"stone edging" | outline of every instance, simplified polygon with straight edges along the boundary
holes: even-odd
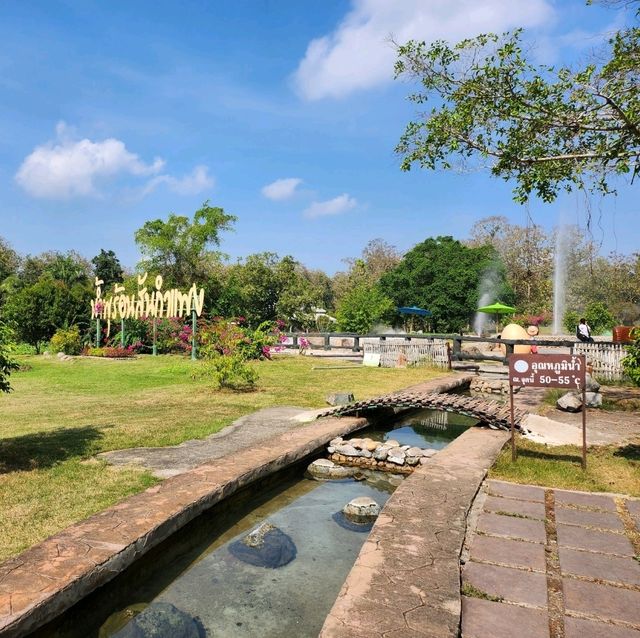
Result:
[[[461,604],[459,559],[465,535],[467,513],[485,476],[509,436],[506,432],[471,428],[404,480],[387,502],[362,549],[320,633],[320,638],[381,638],[388,635],[397,638],[453,638],[459,635]]]

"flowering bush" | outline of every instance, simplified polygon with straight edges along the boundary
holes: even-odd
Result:
[[[283,350],[281,345],[286,338],[277,322],[265,322],[259,325],[255,330],[245,327],[236,321],[215,317],[209,322],[202,321],[199,325],[197,335],[200,355],[207,360],[219,355],[228,356],[239,356],[244,360],[271,358],[271,353]]]
[[[71,326],[69,329],[59,328],[51,338],[49,345],[49,348],[54,352],[62,352],[68,355],[76,355],[80,354],[82,347],[80,332],[78,326]]]

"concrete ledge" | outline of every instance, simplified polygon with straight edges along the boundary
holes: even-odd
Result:
[[[15,638],[23,636],[56,617],[92,591],[108,582],[150,549],[163,541],[203,512],[240,489],[322,449],[330,439],[365,427],[369,422],[362,418],[323,419],[267,441],[258,447],[248,449],[240,455],[230,455],[170,479],[62,531],[14,558],[0,564],[0,635],[4,638]]]
[[[402,483],[387,502],[362,549],[320,633],[320,638],[414,638],[418,637],[453,638],[459,635],[461,608],[459,559],[465,535],[467,514],[482,481],[509,436],[507,432],[471,428],[433,457],[430,464],[422,466]]]

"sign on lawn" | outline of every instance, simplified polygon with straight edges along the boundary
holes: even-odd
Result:
[[[551,387],[571,389],[579,391],[585,386],[586,360],[584,355],[564,354],[514,354],[509,357],[509,382],[511,386],[520,387]]]

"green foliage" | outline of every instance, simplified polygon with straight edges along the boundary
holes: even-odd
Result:
[[[378,286],[365,283],[360,283],[347,292],[340,301],[336,312],[339,329],[348,332],[363,334],[370,332],[374,325],[386,317],[393,314],[394,306],[392,299],[383,293]]]
[[[591,329],[592,333],[597,335],[613,328],[616,322],[614,318],[604,303],[600,302],[595,302],[588,305],[585,311],[585,318]]]
[[[240,357],[245,360],[270,358],[271,348],[278,348],[284,337],[280,329],[282,324],[275,322],[263,322],[255,330],[243,324],[245,319],[229,320],[217,317],[209,322],[203,321],[199,322],[196,338],[198,339],[198,352],[201,358],[208,359],[214,359],[220,356]]]
[[[82,342],[79,327],[74,325],[67,329],[63,328],[59,328],[51,338],[49,344],[49,348],[55,353],[62,352],[68,355],[79,355],[82,349]]]
[[[129,347],[113,346],[107,346],[103,347],[90,347],[85,349],[84,354],[88,356],[110,358],[131,358],[136,356],[136,349],[130,346]]]
[[[166,221],[159,219],[148,221],[135,232],[135,240],[145,259],[139,263],[143,270],[160,273],[169,284],[179,286],[188,286],[204,275],[208,260],[217,261],[219,256],[207,250],[210,245],[219,245],[220,241],[219,235],[221,231],[230,230],[237,217],[225,213],[222,208],[208,206],[209,202],[205,201],[200,209],[195,212],[192,220],[185,216],[170,214]]]
[[[7,393],[11,391],[11,387],[9,381],[9,377],[12,371],[18,369],[18,364],[13,358],[13,354],[10,347],[12,339],[11,333],[8,327],[4,324],[0,322],[0,392]]]
[[[408,171],[415,162],[427,169],[452,168],[455,156],[467,166],[476,159],[481,166],[491,161],[491,174],[506,179],[516,179],[515,200],[524,202],[533,192],[545,202],[553,201],[561,190],[569,191],[587,186],[604,193],[611,192],[609,184],[619,174],[638,174],[640,155],[640,94],[637,90],[640,28],[632,27],[618,31],[610,42],[610,51],[602,57],[603,63],[589,65],[580,70],[535,65],[528,61],[521,45],[521,30],[503,35],[485,34],[450,45],[442,40],[431,43],[411,41],[397,48],[396,75],[417,80],[422,87],[409,98],[424,111],[424,103],[433,99],[436,105],[422,119],[409,123],[396,149],[403,157],[402,168]]]
[[[52,278],[50,274],[45,273],[35,284],[22,288],[9,296],[3,309],[4,318],[11,323],[20,339],[34,346],[38,352],[41,344],[51,339],[57,329],[75,324],[89,325],[91,290],[86,284],[77,282],[70,285],[61,280]]]
[[[217,355],[207,360],[197,372],[196,375],[201,378],[206,378],[211,380],[216,388],[226,388],[234,390],[242,390],[246,391],[254,389],[258,378],[258,374],[256,370],[249,366],[244,358],[240,353],[233,355]]]
[[[626,355],[622,362],[623,368],[626,374],[636,386],[640,386],[640,329],[636,329],[631,333],[635,340],[626,347]]]
[[[396,306],[416,306],[430,310],[433,315],[432,321],[435,330],[445,332],[458,331],[468,325],[478,305],[479,281],[486,272],[491,271],[495,282],[494,287],[496,298],[507,304],[512,303],[513,293],[506,283],[504,268],[494,248],[489,245],[468,247],[449,236],[428,239],[411,249],[396,267],[381,278],[380,285],[383,292],[394,301]]]
[[[579,314],[576,311],[570,310],[565,312],[563,319],[563,325],[566,330],[569,334],[575,334],[580,318]]]
[[[93,257],[91,261],[94,266],[95,275],[98,279],[103,281],[103,291],[116,282],[121,282],[123,278],[123,269],[113,250],[106,251],[102,248],[99,254]]]

